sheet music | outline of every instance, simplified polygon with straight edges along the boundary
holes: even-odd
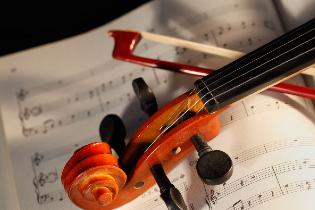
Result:
[[[21,209],[77,209],[66,197],[60,182],[60,173],[66,161],[74,150],[80,146],[98,139],[97,131],[99,122],[106,114],[115,113],[121,116],[127,127],[129,136],[147,118],[140,110],[131,88],[131,80],[141,75],[153,89],[161,106],[172,98],[192,87],[193,78],[172,74],[165,71],[151,69],[113,60],[110,55],[114,42],[103,34],[110,29],[121,28],[130,28],[151,31],[247,52],[276,37],[282,33],[281,25],[271,1],[251,1],[253,0],[210,2],[206,0],[190,1],[163,1],[152,2],[105,26],[80,36],[0,59],[1,110],[7,143],[10,150],[19,202]],[[271,179],[275,177],[270,175],[270,167],[281,167],[278,165],[302,164],[307,158],[307,166],[300,170],[312,171],[309,166],[314,158],[310,152],[313,146],[280,147],[281,142],[286,145],[298,138],[302,142],[311,142],[315,135],[313,122],[306,117],[311,117],[309,102],[281,95],[274,96],[267,92],[266,95],[255,96],[233,106],[222,116],[223,131],[211,144],[214,148],[221,149],[236,157],[249,151],[242,163],[236,164],[233,178],[225,186],[233,186],[232,182],[243,177],[246,186],[219,199],[213,204],[213,196],[218,197],[217,192],[224,194],[224,190],[214,189],[211,197],[212,188],[203,185],[197,177],[194,167],[196,155],[192,155],[170,174],[170,178],[182,192],[191,209],[214,209],[229,208],[240,204],[258,207],[262,205],[277,205],[278,200],[262,197],[271,190],[283,200],[292,195],[299,196],[295,192],[298,185],[305,186],[303,193],[312,192],[312,176],[308,177],[306,185],[300,177],[295,180],[279,179],[279,184],[263,179],[253,182],[245,180],[248,175],[264,169]],[[171,59],[192,64],[197,64],[217,68],[230,61],[203,54],[172,47],[162,46],[155,43],[143,42],[137,49],[137,53],[164,59]],[[121,209],[161,209],[165,208],[156,187],[154,187],[139,198]],[[250,151],[256,151],[256,147],[275,144],[281,149],[256,156]],[[255,185],[259,185],[258,191],[252,194],[237,194]],[[289,152],[297,153],[297,157],[291,154],[281,159],[276,156]],[[272,160],[275,156],[277,161],[269,161],[271,165],[257,164],[266,159]],[[289,192],[281,197],[277,185]],[[258,193],[264,193],[257,202],[253,197]],[[301,151],[306,152],[304,157],[299,156]],[[197,192],[204,195],[193,196]],[[245,127],[249,132],[243,132]],[[263,189],[266,184],[269,188]]]

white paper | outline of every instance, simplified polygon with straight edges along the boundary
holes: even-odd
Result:
[[[128,28],[151,31],[247,52],[283,33],[272,2],[266,1],[209,1],[205,0],[191,1],[164,1],[149,3],[116,21],[80,36],[5,57],[0,60],[0,82],[1,110],[6,139],[10,152],[20,209],[77,209],[66,196],[60,182],[60,173],[66,161],[75,149],[87,143],[98,139],[97,129],[100,121],[106,114],[115,113],[121,116],[128,129],[129,136],[147,118],[141,111],[131,88],[132,79],[140,76],[144,78],[156,94],[159,104],[163,104],[192,87],[195,78],[172,74],[165,71],[149,69],[111,59],[113,40],[106,36],[105,32],[111,29]],[[213,148],[225,150],[234,157],[244,151],[250,151],[255,147],[284,140],[290,142],[297,138],[303,141],[311,141],[314,136],[314,124],[311,118],[309,103],[303,100],[297,101],[278,94],[279,100],[268,95],[251,97],[247,101],[236,104],[222,116],[223,132],[212,142]],[[208,193],[212,189],[204,187],[194,172],[195,154],[185,161],[168,176],[180,188],[190,209],[208,209],[203,188]],[[140,43],[137,53],[164,59],[171,59],[192,64],[199,64],[213,68],[219,67],[228,61],[203,54],[159,45],[155,43]],[[312,148],[305,148],[306,156],[300,156],[300,150],[293,150],[298,156],[294,156],[286,150],[282,152],[291,158],[279,158],[275,152],[245,162],[235,166],[235,172],[230,182],[265,167],[292,160],[304,158],[314,158],[309,152]],[[155,206],[159,209],[166,208],[160,199],[155,187],[135,201],[121,208],[128,209],[150,209]],[[211,206],[212,209],[227,208],[241,199],[245,201],[251,196],[255,195],[256,191],[240,194],[239,190],[232,198],[226,197]],[[264,205],[283,205],[282,201],[288,197],[261,203]],[[257,193],[262,192],[265,185],[258,182]],[[273,183],[265,180],[269,188],[278,187]],[[312,196],[315,191],[309,190],[307,195]],[[200,192],[200,196],[194,196],[195,192]],[[289,183],[296,180],[289,178]],[[301,176],[295,179],[300,182]]]
[[[297,0],[279,0],[274,2],[276,3],[278,10],[279,8],[279,13],[286,30],[290,30],[310,20],[315,17],[315,12],[314,14],[315,6],[315,1],[311,0],[305,0],[301,1]]]

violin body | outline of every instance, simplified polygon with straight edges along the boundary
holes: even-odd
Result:
[[[119,195],[108,205],[102,206],[95,202],[96,198],[88,202],[79,202],[80,199],[84,200],[84,195],[78,195],[77,190],[73,195],[69,189],[75,188],[92,174],[87,173],[72,180],[72,186],[67,187],[70,199],[80,207],[84,209],[94,209],[96,210],[116,208],[127,203],[143,193],[155,184],[155,180],[150,171],[153,165],[162,163],[164,169],[167,173],[178,164],[185,157],[195,149],[190,138],[198,133],[202,135],[208,141],[212,139],[219,134],[220,128],[219,115],[223,110],[211,113],[204,109],[200,99],[194,91],[189,91],[174,100],[162,108],[149,118],[135,133],[131,139],[124,154],[120,159],[119,167],[127,173],[127,182],[119,191]],[[63,184],[71,172],[76,165],[80,165],[81,159],[76,164],[66,165],[62,177]],[[182,119],[166,130],[165,129],[177,119],[179,115],[191,108],[188,119]],[[98,164],[91,167],[82,169],[81,171],[93,170],[94,167],[99,167]],[[94,144],[86,146],[90,147]],[[71,158],[69,162],[73,162]]]

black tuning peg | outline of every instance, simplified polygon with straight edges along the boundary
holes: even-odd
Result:
[[[227,181],[231,177],[233,170],[233,164],[231,158],[225,152],[218,150],[212,150],[210,146],[206,143],[200,135],[196,135],[192,137],[192,141],[198,153],[199,157],[198,161],[196,166],[197,172],[199,176],[205,184],[212,185],[216,185],[221,184]]]
[[[132,83],[133,89],[136,95],[140,102],[141,109],[148,115],[150,116],[155,113],[158,109],[158,105],[156,99],[156,98],[153,92],[142,78],[137,78],[132,81]]]
[[[163,168],[161,164],[157,164],[151,167],[151,171],[154,177],[156,182],[158,185],[160,189],[160,197],[162,198],[166,205],[169,210],[187,210],[187,207],[180,192],[170,181],[166,175]]]
[[[120,157],[123,153],[126,147],[124,139],[125,139],[126,135],[126,130],[124,124],[118,115],[111,114],[104,117],[100,124],[99,130],[99,134],[103,142],[107,142],[116,152]]]

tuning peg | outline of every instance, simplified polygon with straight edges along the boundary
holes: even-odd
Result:
[[[132,83],[133,89],[136,95],[140,102],[141,109],[148,115],[150,116],[154,114],[158,109],[158,105],[154,94],[153,92],[142,78],[137,78],[132,81]]]
[[[126,135],[126,130],[124,124],[118,115],[111,114],[104,117],[100,124],[99,130],[99,134],[103,142],[107,142],[115,151],[120,157],[123,153],[126,147],[124,139],[125,139]]]
[[[180,192],[170,181],[166,175],[163,168],[161,164],[157,164],[151,167],[151,171],[154,177],[156,182],[158,185],[160,189],[160,197],[162,198],[166,205],[169,210],[187,210],[187,207]]]
[[[233,170],[232,161],[230,157],[224,152],[219,150],[212,150],[210,146],[206,143],[200,135],[195,135],[192,137],[192,141],[198,153],[199,157],[198,161],[196,166],[197,172],[199,176],[205,184],[212,185],[216,185],[221,184],[227,181],[231,177]]]

